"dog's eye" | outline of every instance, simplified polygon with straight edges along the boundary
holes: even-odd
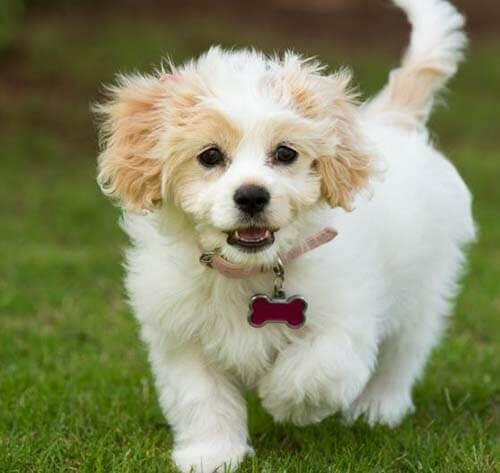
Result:
[[[287,164],[291,164],[297,159],[298,155],[297,151],[287,146],[281,145],[276,149],[275,154],[275,161],[279,163]]]
[[[214,167],[224,162],[224,156],[220,150],[216,147],[212,147],[202,152],[197,158],[200,163],[204,166],[209,168]]]

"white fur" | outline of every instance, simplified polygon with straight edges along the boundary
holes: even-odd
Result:
[[[397,121],[412,125],[425,124],[430,115],[436,94],[456,72],[458,63],[462,60],[464,47],[467,43],[467,38],[463,30],[465,19],[447,0],[393,0],[395,4],[405,10],[413,29],[410,44],[400,68],[393,71],[388,84],[369,104],[369,114],[385,113]]]
[[[464,259],[463,247],[475,238],[470,193],[452,165],[434,149],[424,128],[407,124],[421,119],[420,111],[380,105],[383,95],[361,110],[360,123],[384,176],[371,182],[371,193],[357,195],[353,212],[313,206],[291,219],[288,199],[299,198],[304,191],[285,174],[276,174],[255,156],[262,152],[265,133],[255,125],[277,113],[274,102],[260,95],[250,86],[273,71],[258,53],[226,53],[216,50],[207,56],[203,65],[224,111],[245,130],[245,140],[234,163],[223,177],[209,184],[193,206],[207,218],[194,226],[192,218],[168,202],[159,210],[143,216],[125,212],[122,225],[134,243],[127,254],[127,288],[133,310],[142,327],[162,407],[175,436],[173,459],[181,471],[211,472],[225,464],[236,467],[252,450],[248,443],[247,420],[243,391],[256,388],[265,407],[277,421],[289,420],[299,425],[317,422],[340,410],[349,421],[364,415],[370,424],[379,422],[394,426],[412,409],[411,390],[440,336],[457,289],[457,281]],[[248,257],[227,246],[222,249],[230,260],[261,263],[325,226],[332,226],[340,233],[335,241],[299,258],[286,268],[286,289],[289,294],[302,294],[309,303],[307,326],[297,331],[276,324],[255,330],[247,322],[248,301],[253,294],[271,291],[270,274],[233,281],[199,264],[200,246],[225,245],[214,228],[232,224],[236,218],[230,195],[248,177],[259,179],[284,198],[274,203],[272,218],[284,225],[272,250],[263,255]],[[461,26],[458,15],[447,2],[436,0],[400,0],[395,3],[408,10],[417,27],[405,64],[430,56],[453,69],[462,43],[455,31],[447,42],[451,25]],[[407,114],[401,121],[385,118],[392,113]],[[292,113],[281,103],[280,116]]]

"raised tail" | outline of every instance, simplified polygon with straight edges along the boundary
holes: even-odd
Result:
[[[412,33],[409,47],[403,59],[402,67],[391,72],[389,83],[379,94],[366,104],[366,113],[386,113],[391,115],[391,119],[405,127],[420,127],[426,124],[431,113],[436,95],[456,72],[458,65],[463,58],[463,52],[468,40],[464,32],[465,19],[452,4],[445,0],[392,0],[395,4],[404,10],[412,26]]]

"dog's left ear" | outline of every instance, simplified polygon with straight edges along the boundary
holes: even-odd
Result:
[[[323,132],[326,151],[314,162],[314,169],[321,177],[321,193],[323,200],[333,207],[342,207],[350,211],[353,196],[368,185],[368,180],[375,173],[370,148],[359,124],[356,96],[350,88],[351,74],[345,70],[326,76],[322,74],[323,67],[312,60],[304,61],[290,53],[285,58],[285,81],[295,107],[303,116],[316,121]]]
[[[351,210],[354,195],[368,186],[368,181],[374,173],[373,157],[371,155],[372,151],[357,122],[355,105],[344,101],[335,103],[331,112],[333,116],[333,132],[337,139],[337,142],[331,153],[319,157],[315,165],[317,171],[321,177],[321,193],[324,200],[332,207],[341,207],[347,210]]]
[[[98,159],[98,183],[105,194],[116,199],[126,208],[133,211],[151,210],[160,206],[162,201],[162,179],[163,161],[157,150],[162,123],[162,114],[166,92],[166,83],[155,77],[138,76],[120,76],[117,85],[110,88],[108,102],[95,106],[94,110],[102,120],[100,134],[101,153]]]

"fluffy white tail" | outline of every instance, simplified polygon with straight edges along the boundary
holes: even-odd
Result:
[[[425,125],[431,113],[436,94],[455,73],[458,65],[463,58],[463,51],[467,43],[467,38],[463,29],[465,22],[464,18],[447,0],[392,0],[395,4],[405,11],[412,26],[411,41],[400,68],[391,73],[389,83],[373,100],[368,103],[366,109],[368,113],[379,112],[388,113],[403,126],[417,127]]]

